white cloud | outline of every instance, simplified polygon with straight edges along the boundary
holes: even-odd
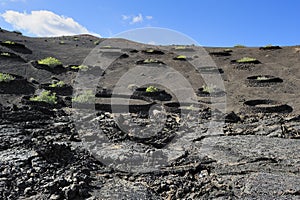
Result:
[[[122,15],[122,19],[125,20],[127,20],[131,18],[131,17],[126,15]]]
[[[15,29],[24,30],[29,32],[35,35],[40,37],[57,36],[67,35],[82,34],[92,34],[97,36],[101,36],[94,33],[89,32],[86,28],[75,21],[71,18],[63,16],[60,16],[50,11],[43,10],[37,11],[32,11],[30,14],[17,12],[10,10],[0,15],[5,19],[5,21],[11,24]]]
[[[146,19],[151,20],[153,19],[153,16],[146,16]]]
[[[133,17],[131,22],[132,24],[139,23],[143,22],[143,18],[142,14],[140,14],[138,15],[134,17]]]
[[[130,24],[142,23],[144,21],[144,17],[141,13],[135,16],[131,15],[122,15],[122,20],[125,21],[130,21]],[[150,20],[154,19],[153,18],[153,16],[145,16],[145,19]]]
[[[13,3],[19,2],[23,2],[23,3],[27,1],[25,0],[0,0],[0,2],[2,6],[6,6],[7,4],[12,2]]]

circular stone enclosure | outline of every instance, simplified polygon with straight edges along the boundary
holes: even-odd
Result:
[[[248,111],[256,113],[289,113],[293,111],[292,107],[291,107],[288,105],[274,100],[264,99],[258,99],[256,100],[249,100],[244,102],[244,105]]]
[[[251,87],[265,87],[276,84],[284,82],[283,81],[283,79],[270,75],[255,75],[257,76],[253,76],[247,77],[246,84]]]

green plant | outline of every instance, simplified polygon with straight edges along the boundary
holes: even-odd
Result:
[[[179,55],[175,58],[177,59],[184,60],[188,58],[184,55]]]
[[[232,52],[232,49],[224,49],[223,51],[228,53]]]
[[[7,40],[9,41],[5,41],[4,43],[6,44],[13,45],[16,43],[12,41]]]
[[[53,87],[53,88],[57,87],[61,87],[65,86],[65,83],[62,81],[57,81],[59,82],[55,82],[49,85],[49,87]]]
[[[183,50],[187,48],[184,46],[178,46],[174,48],[176,49],[174,50]]]
[[[60,41],[59,44],[65,44],[65,42],[64,41]]]
[[[46,65],[50,67],[54,67],[58,65],[62,65],[62,62],[55,58],[51,57],[47,57],[47,58],[39,60],[38,59],[38,64]]]
[[[16,80],[14,79],[16,78],[11,75],[3,73],[0,73],[0,82],[9,82],[13,80]]]
[[[150,86],[146,88],[146,92],[158,92],[159,90],[159,89],[153,86]]]
[[[33,97],[30,98],[30,101],[47,102],[45,103],[53,104],[57,104],[57,98],[55,93],[51,94],[51,92],[49,91],[45,91],[47,90],[43,91],[40,94],[40,95]]]
[[[245,48],[247,46],[244,45],[238,44],[233,47],[235,48]]]
[[[265,76],[259,76],[255,79],[260,80],[268,80],[269,78]]]
[[[84,92],[84,93],[72,98],[72,102],[81,103],[93,103],[95,98],[95,95],[94,95],[92,90],[88,90]]]
[[[155,59],[147,59],[142,62],[144,63],[158,63],[159,61]]]
[[[99,42],[101,41],[98,40],[94,41],[95,46],[96,45],[99,45],[101,43]]]
[[[215,87],[216,86],[210,85],[212,86],[204,85],[202,87],[202,92],[208,93],[212,93],[216,90]]]
[[[78,70],[76,69],[86,71],[88,68],[88,66],[84,65],[80,65],[78,66],[71,66],[71,70],[72,69]]]
[[[78,37],[74,37],[73,40],[75,41],[79,41],[79,38]]]
[[[245,57],[243,58],[242,58],[236,61],[238,63],[246,63],[257,62],[258,60],[254,58],[249,57]]]
[[[6,52],[2,52],[1,55],[2,56],[10,57],[11,55],[11,54]]]
[[[149,53],[153,53],[154,51],[154,49],[147,49],[146,52]]]

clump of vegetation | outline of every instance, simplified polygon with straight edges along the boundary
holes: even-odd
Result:
[[[262,81],[265,80],[269,80],[269,78],[265,76],[259,76],[255,79]]]
[[[84,93],[72,98],[72,102],[79,103],[93,103],[95,98],[95,93],[94,95],[92,90],[88,90],[84,92]]]
[[[45,103],[53,104],[57,104],[57,98],[55,93],[51,94],[51,93],[52,92],[48,91],[44,90],[46,91],[42,91],[40,95],[33,97],[30,98],[30,101],[47,102]]]
[[[148,49],[144,52],[151,53],[155,52],[154,51],[154,49]]]
[[[229,53],[233,51],[232,49],[224,49],[223,51],[227,53]]]
[[[258,60],[254,58],[249,57],[245,57],[243,58],[242,58],[236,61],[238,63],[249,63],[258,62]]]
[[[62,62],[59,60],[55,58],[52,57],[48,57],[44,59],[38,60],[38,64],[46,65],[50,67],[54,67],[60,65],[62,65]]]
[[[155,59],[147,59],[142,62],[144,63],[158,63],[161,62]]]
[[[159,90],[159,89],[153,86],[150,86],[146,88],[146,92],[150,92],[148,93],[154,92],[158,92]]]
[[[74,37],[73,40],[75,41],[79,41],[79,38],[78,37]]]
[[[14,45],[16,43],[12,41],[7,40],[9,41],[2,42],[5,44]]]
[[[245,48],[247,46],[244,45],[238,44],[233,47],[235,48]]]
[[[174,50],[183,50],[187,48],[184,46],[178,46],[174,48],[176,49]]]
[[[65,42],[64,41],[60,41],[59,44],[65,44]]]
[[[11,54],[7,52],[3,52],[2,51],[1,56],[10,57],[11,55]]]
[[[275,46],[271,44],[269,44],[263,47],[260,47],[260,49],[267,50],[277,49],[281,49],[281,47],[279,46]]]
[[[178,60],[186,60],[188,58],[184,55],[179,55],[175,58]]]
[[[58,87],[64,87],[65,85],[66,84],[62,81],[57,81],[59,82],[54,82],[48,86],[51,87],[55,88]]]
[[[94,40],[94,45],[99,45],[101,43],[99,42],[101,41],[97,40],[95,42]]]
[[[2,73],[0,73],[0,82],[9,82],[16,79],[14,78],[16,77],[11,76],[13,75]]]
[[[105,45],[107,46],[102,46],[101,48],[107,49],[111,49],[113,47],[109,45]]]
[[[84,65],[80,65],[78,66],[72,66],[69,68],[76,70],[81,70],[86,71],[88,68],[88,66]]]
[[[210,93],[208,94],[212,93],[216,91],[216,87],[212,85],[211,86],[205,85],[203,85],[202,88],[202,92],[206,93]]]

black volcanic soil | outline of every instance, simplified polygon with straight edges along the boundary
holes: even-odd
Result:
[[[300,167],[300,100],[299,96],[300,78],[300,46],[276,48],[231,48],[224,53],[224,48],[204,48],[215,63],[216,67],[201,65],[203,71],[199,73],[191,63],[199,57],[197,51],[201,47],[189,46],[186,51],[178,51],[172,46],[154,46],[136,43],[121,39],[106,40],[87,35],[47,38],[31,38],[0,29],[0,72],[14,75],[23,82],[0,83],[0,199],[168,199],[299,199],[300,191],[299,171]],[[134,92],[130,95],[112,92],[127,72],[138,68],[136,63],[142,60],[142,70],[133,79],[149,80],[156,81],[160,78],[168,81],[172,74],[164,74],[164,69],[169,66],[187,79],[196,93],[192,103],[179,105],[173,91],[158,84],[160,91],[151,95],[141,92],[146,85],[133,84],[124,86]],[[95,72],[101,79],[97,84],[95,104],[82,103],[72,108],[71,99],[71,91],[75,88],[80,75],[86,75],[87,82],[95,79]],[[64,81],[69,90],[58,92],[58,104],[52,106],[42,102],[32,102],[28,99],[54,81]],[[201,74],[213,74],[220,71],[225,90],[218,97],[217,92],[210,91],[204,95],[197,95],[197,91],[206,84]],[[63,62],[63,70],[53,71],[34,67],[36,61],[51,56]],[[94,48],[102,56],[97,64],[86,59]],[[116,119],[116,114],[111,106],[125,112],[124,99],[129,101],[129,112]],[[226,111],[216,110],[213,105],[226,97]],[[242,63],[234,62],[244,57],[252,57],[258,59],[259,63]],[[89,71],[71,70],[70,66],[78,66],[84,63],[89,65]],[[112,58],[116,57],[105,71],[98,69]],[[174,60],[177,56],[187,53],[187,59]],[[268,77],[280,78],[278,82],[268,82]],[[224,119],[224,123],[212,124],[214,117],[218,120]],[[157,131],[160,122],[164,119],[163,128]],[[20,45],[9,45],[4,41],[12,41]],[[97,47],[102,42],[114,45]],[[133,120],[140,128],[129,126]],[[155,120],[155,126],[150,125]]]

